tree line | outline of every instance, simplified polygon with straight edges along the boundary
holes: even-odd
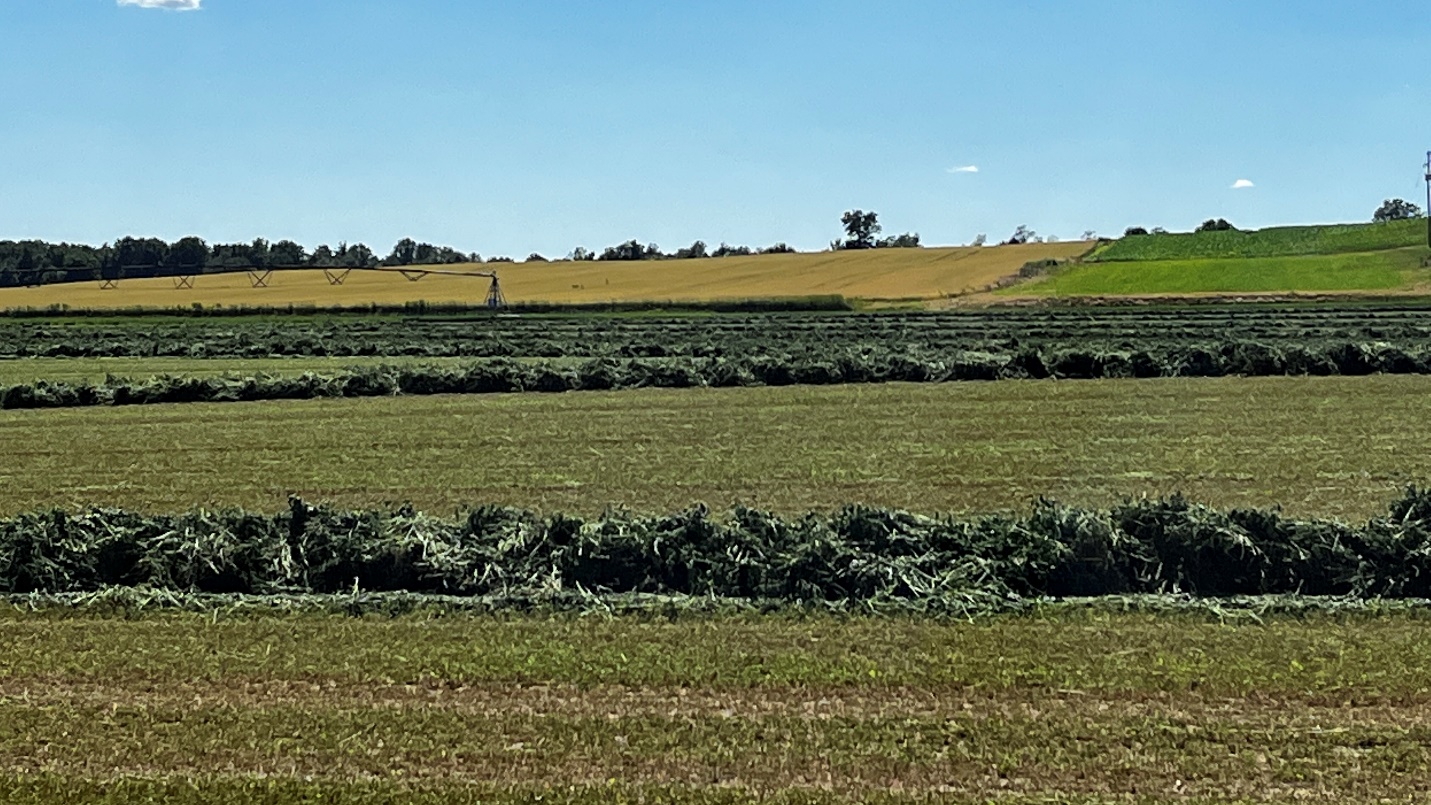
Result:
[[[308,268],[365,268],[383,266],[443,265],[484,262],[482,256],[403,237],[384,258],[364,244],[340,243],[336,249],[324,244],[311,250],[289,239],[272,242],[261,238],[249,243],[209,244],[199,237],[185,237],[171,243],[158,238],[126,237],[100,247],[38,240],[0,241],[0,288],[102,279],[113,280],[219,273],[233,271]],[[701,240],[666,254],[655,243],[645,244],[633,239],[596,253],[579,246],[566,256],[569,261],[630,261],[698,259],[796,252],[784,242],[757,249],[723,243],[713,249]],[[847,211],[842,219],[847,237],[830,244],[833,250],[920,246],[919,235],[908,233],[881,239],[875,238],[881,230],[876,212]],[[512,263],[509,257],[490,257],[486,263]],[[527,262],[549,262],[535,252],[528,257]]]
[[[171,243],[158,238],[126,237],[101,246],[40,241],[0,241],[0,286],[32,285],[100,279],[126,279],[216,273],[229,271],[301,268],[334,268],[450,264],[482,261],[480,255],[461,252],[450,247],[417,242],[406,238],[398,242],[387,257],[380,257],[364,243],[340,243],[337,249],[324,244],[310,250],[291,240],[272,242],[259,238],[250,243],[209,244],[199,237],[185,237]]]

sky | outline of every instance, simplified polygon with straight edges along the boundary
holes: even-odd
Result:
[[[1423,3],[1265,0],[1020,2],[1013,0],[543,0],[0,0],[0,239],[34,238],[98,244],[129,235],[224,242],[289,238],[309,246],[364,241],[383,254],[402,236],[493,256],[564,255],[578,245],[597,250],[633,238],[671,251],[694,241],[819,249],[841,235],[840,214],[849,209],[876,210],[887,233],[918,232],[927,245],[1005,239],[1018,225],[1065,239],[1139,226],[1188,231],[1207,218],[1222,217],[1241,227],[1366,220],[1385,198],[1425,199],[1422,164],[1431,143],[1431,18]]]

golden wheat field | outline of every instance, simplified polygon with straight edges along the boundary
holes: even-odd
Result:
[[[569,262],[463,265],[440,268],[462,272],[496,270],[508,302],[600,303],[614,301],[690,301],[790,297],[833,294],[861,300],[934,300],[979,290],[1014,273],[1026,262],[1048,258],[1067,259],[1084,253],[1092,244],[1072,242],[1013,246],[936,248],[788,254],[653,262]],[[331,285],[322,270],[274,271],[268,287],[254,288],[246,272],[197,276],[193,288],[176,288],[173,278],[121,281],[117,288],[104,290],[95,282],[0,290],[0,308],[48,307],[97,308],[288,305],[347,306],[415,301],[482,303],[489,287],[484,278],[430,275],[414,282],[395,272],[351,272],[342,285]]]

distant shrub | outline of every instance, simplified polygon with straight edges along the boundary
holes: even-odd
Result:
[[[1236,227],[1234,226],[1225,219],[1219,218],[1215,219],[1209,219],[1201,224],[1196,230],[1196,232],[1231,231],[1235,231]]]
[[[752,248],[745,246],[731,246],[723,242],[712,254],[713,257],[746,256],[753,254]]]
[[[1419,218],[1423,215],[1422,210],[1416,205],[1401,199],[1386,199],[1375,212],[1372,220],[1376,223],[1383,223],[1391,221]]]

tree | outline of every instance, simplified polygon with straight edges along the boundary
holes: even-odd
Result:
[[[388,265],[401,266],[412,265],[417,261],[418,243],[411,238],[403,238],[396,243],[391,253],[383,262]]]
[[[165,262],[166,267],[178,270],[200,270],[208,263],[209,249],[206,243],[198,237],[186,237],[177,241],[169,247]]]
[[[841,219],[847,236],[841,248],[848,249],[863,249],[874,248],[876,244],[875,237],[883,230],[878,221],[878,214],[872,211],[852,210],[844,213]]]
[[[794,253],[797,251],[784,242],[779,242],[768,247],[759,250],[759,254],[785,254]]]
[[[606,248],[598,259],[605,261],[635,261],[660,259],[664,256],[656,244],[641,245],[637,240],[633,239],[618,245]]]
[[[1376,223],[1383,223],[1391,221],[1419,218],[1423,216],[1422,210],[1416,205],[1399,198],[1385,200],[1375,212],[1372,220]]]
[[[358,243],[351,246],[345,243],[341,243],[333,258],[338,267],[369,267],[377,265],[378,259],[369,247],[362,243]]]
[[[1148,230],[1146,228],[1139,226],[1131,226],[1126,229],[1124,233],[1124,237],[1145,236],[1149,234]]]
[[[677,259],[699,259],[708,257],[707,246],[702,240],[696,240],[691,246],[677,250],[672,256]]]
[[[270,266],[272,264],[271,253],[271,247],[268,241],[262,238],[256,238],[249,247],[248,251],[249,263],[251,266],[261,268]]]
[[[567,259],[575,262],[586,261],[590,261],[595,259],[595,254],[589,250],[582,246],[578,246],[568,255]]]
[[[1036,233],[1025,225],[1019,225],[1009,239],[1004,245],[1020,245],[1038,241],[1038,237]]]
[[[527,257],[525,262],[532,263],[546,263],[550,261],[539,253],[533,252]]]
[[[294,241],[285,239],[274,243],[270,248],[270,257],[271,265],[278,266],[299,266],[304,264],[309,260],[305,248]]]
[[[916,233],[906,233],[882,239],[876,245],[881,248],[918,248],[920,245],[920,236]]]
[[[1236,227],[1224,219],[1219,218],[1217,219],[1209,219],[1199,226],[1195,232],[1231,231],[1235,231]]]
[[[722,242],[717,249],[712,252],[711,256],[717,258],[736,256],[747,256],[752,254],[752,250],[746,246],[731,246]]]
[[[970,246],[977,247],[983,247],[987,242],[986,234],[982,233],[979,233],[972,242]]]

